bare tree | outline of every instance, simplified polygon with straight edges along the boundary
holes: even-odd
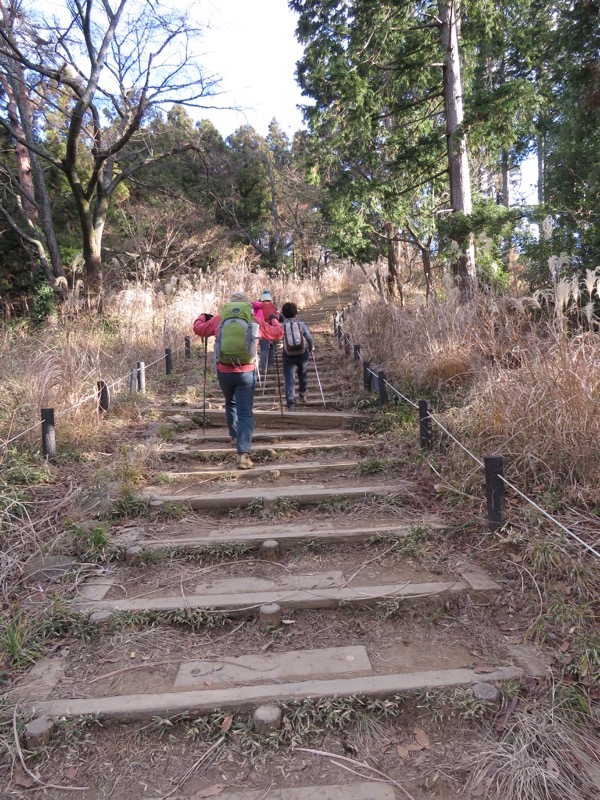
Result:
[[[25,243],[33,247],[46,275],[55,279],[64,275],[52,224],[43,164],[64,173],[70,187],[80,224],[86,284],[96,290],[102,283],[102,239],[110,203],[119,185],[147,163],[195,145],[189,141],[170,142],[166,151],[157,148],[148,125],[160,110],[175,103],[206,109],[206,98],[214,93],[215,79],[205,76],[193,53],[193,40],[199,33],[185,12],[169,11],[153,0],[65,0],[64,14],[47,25],[18,0],[0,0],[2,23],[0,29],[0,74],[5,97],[0,98],[0,123],[16,146],[16,168],[11,170],[10,163],[0,164],[0,168],[17,212],[14,217],[5,203],[0,210]],[[50,130],[60,135],[60,147],[55,146],[56,139],[47,135]]]

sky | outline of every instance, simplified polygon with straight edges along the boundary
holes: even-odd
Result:
[[[195,0],[192,6],[196,20],[204,29],[200,45],[201,61],[207,72],[221,77],[220,95],[211,99],[211,103],[222,108],[196,111],[193,117],[210,119],[224,138],[243,125],[250,123],[261,136],[267,134],[269,124],[274,117],[290,138],[304,125],[299,105],[309,103],[309,98],[303,98],[294,76],[296,63],[302,56],[302,48],[295,38],[296,14],[288,8],[287,0]],[[537,169],[535,159],[529,158],[512,175],[512,203],[537,203],[536,189]]]
[[[302,48],[295,38],[296,16],[288,7],[287,0],[197,0],[193,5],[195,18],[205,27],[201,43],[202,63],[207,72],[221,76],[220,97],[212,98],[211,103],[224,107],[238,107],[240,111],[210,109],[195,112],[199,117],[210,119],[225,138],[242,125],[251,124],[260,135],[266,135],[270,121],[275,117],[283,129],[290,137],[303,126],[302,115],[297,106],[308,101],[302,96],[294,77],[296,63],[302,54]]]

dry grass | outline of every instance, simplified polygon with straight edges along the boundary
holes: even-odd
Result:
[[[590,730],[579,730],[557,718],[551,710],[545,709],[530,713],[523,712],[516,715],[499,742],[492,743],[478,756],[478,763],[470,778],[468,789],[470,797],[498,798],[498,800],[591,800],[598,797],[598,786],[591,778],[592,769],[597,771],[600,755],[600,743]]]
[[[178,349],[173,358],[181,360],[184,337],[191,334],[193,321],[203,311],[215,312],[232,291],[242,288],[258,299],[265,288],[269,289],[278,304],[292,298],[301,307],[316,302],[322,294],[345,290],[357,278],[356,273],[342,265],[325,270],[320,281],[300,280],[292,276],[272,279],[242,260],[225,264],[212,276],[201,275],[195,283],[187,278],[173,278],[157,290],[150,285],[132,284],[104,298],[104,312],[101,318],[83,313],[52,317],[39,329],[32,331],[25,325],[7,327],[1,332],[0,353],[3,364],[0,398],[0,441],[6,441],[30,426],[35,426],[34,432],[23,441],[30,443],[38,438],[37,425],[40,407],[53,407],[60,418],[61,441],[73,446],[89,443],[98,432],[99,421],[94,400],[84,401],[95,396],[96,382],[101,379],[110,385],[122,378],[126,379],[113,387],[112,396],[128,391],[128,373],[137,361],[158,362],[148,376],[148,384],[151,389],[153,374],[164,374],[163,358],[165,346]]]
[[[547,298],[496,297],[480,293],[466,305],[458,304],[451,294],[445,301],[405,308],[378,303],[367,289],[359,307],[348,322],[354,341],[361,344],[363,356],[386,369],[391,380],[413,400],[436,393],[435,410],[443,413],[445,407],[455,406],[444,421],[464,444],[480,456],[490,452],[503,453],[524,489],[559,486],[591,509],[600,506],[600,461],[597,454],[600,435],[600,337],[597,324],[589,315],[589,310],[576,309],[565,296],[564,286],[557,285],[555,301],[546,309]]]

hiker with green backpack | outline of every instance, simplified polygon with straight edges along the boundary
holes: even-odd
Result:
[[[250,469],[253,465],[250,456],[254,424],[252,407],[257,378],[256,367],[257,339],[262,338],[272,342],[282,339],[283,329],[275,313],[268,319],[258,319],[254,317],[250,300],[244,292],[239,291],[232,294],[229,302],[222,307],[220,314],[214,316],[204,313],[197,318],[193,327],[194,333],[203,338],[215,336],[215,361],[218,381],[225,400],[226,420],[232,443],[236,444],[238,469]]]
[[[282,305],[283,331],[283,352],[282,357],[286,399],[288,411],[294,411],[296,406],[295,389],[295,375],[298,374],[299,394],[300,403],[306,402],[307,396],[307,366],[309,359],[309,354],[315,350],[312,336],[305,323],[296,319],[298,311],[296,303],[287,302]]]

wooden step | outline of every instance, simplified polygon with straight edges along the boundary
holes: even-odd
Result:
[[[439,517],[433,514],[423,516],[413,522],[399,522],[397,518],[375,525],[369,522],[353,526],[346,527],[342,525],[329,523],[305,525],[299,524],[219,527],[206,530],[206,526],[196,523],[186,524],[187,535],[180,535],[180,529],[175,533],[163,532],[155,537],[148,537],[146,527],[134,528],[128,527],[118,531],[113,537],[115,544],[135,545],[140,546],[145,550],[159,550],[173,548],[193,549],[225,544],[238,543],[257,548],[266,540],[275,539],[284,544],[290,545],[308,542],[336,543],[351,541],[367,541],[379,534],[388,534],[399,537],[407,537],[416,526],[425,526],[430,529],[441,531],[445,527]]]
[[[282,475],[296,475],[303,476],[313,474],[335,474],[352,472],[357,470],[359,462],[354,460],[323,463],[315,461],[304,462],[282,463],[278,461],[269,465],[257,464],[250,470],[243,470],[209,467],[191,471],[164,471],[160,474],[170,483],[182,484],[201,483],[210,480],[229,479],[233,477],[243,480],[253,480],[270,475],[276,472]],[[147,489],[152,489],[150,484]]]
[[[177,494],[161,494],[154,488],[143,489],[137,494],[150,500],[151,508],[158,508],[166,503],[184,503],[194,510],[223,510],[246,507],[262,498],[266,508],[270,504],[285,500],[293,500],[299,505],[309,505],[325,502],[333,497],[351,500],[362,500],[372,496],[383,496],[396,493],[406,484],[398,483],[387,485],[376,484],[347,487],[328,488],[321,485],[291,485],[287,486],[232,489],[223,489],[219,492],[207,492],[200,494],[196,492],[181,492]]]
[[[351,441],[331,443],[316,441],[301,443],[291,443],[287,444],[275,443],[270,445],[256,447],[253,443],[252,456],[261,456],[288,453],[292,455],[306,453],[313,451],[332,452],[339,450],[348,451],[372,451],[376,444],[366,441]],[[237,454],[234,446],[229,443],[229,447],[207,447],[202,449],[192,448],[188,446],[170,447],[161,448],[160,453],[162,458],[170,456],[176,457],[187,456],[191,458],[208,458],[212,457],[221,458],[229,456],[234,460]]]
[[[268,428],[289,425],[311,429],[323,429],[342,428],[356,422],[371,422],[372,418],[368,416],[339,411],[299,411],[289,412],[284,408],[283,417],[279,411],[259,410],[254,412],[255,425]],[[177,414],[191,415],[195,414],[201,417],[203,412],[202,406],[171,406],[154,408],[155,412],[166,417]],[[206,419],[209,424],[223,425],[225,410],[206,409]]]
[[[430,689],[445,689],[460,686],[469,686],[482,681],[482,675],[474,669],[465,668],[385,675],[375,675],[250,686],[241,686],[225,689],[168,692],[157,694],[136,694],[110,696],[99,698],[58,699],[35,702],[28,707],[25,703],[22,707],[32,715],[44,715],[54,718],[70,718],[95,715],[101,719],[130,720],[144,720],[156,717],[168,718],[177,715],[191,715],[210,714],[224,709],[236,711],[251,711],[259,705],[336,697],[366,696],[371,698],[390,697],[404,693]],[[485,683],[521,679],[523,672],[520,667],[512,666],[501,666],[485,674]]]
[[[173,589],[173,594],[161,594],[155,597],[122,597],[112,600],[75,599],[71,606],[78,612],[108,611],[112,613],[170,612],[182,609],[211,610],[230,615],[258,610],[261,606],[276,603],[286,610],[337,608],[341,604],[357,607],[373,607],[386,600],[393,599],[412,601],[433,596],[478,591],[497,591],[500,587],[484,573],[477,571],[472,580],[469,572],[444,580],[416,583],[400,573],[396,581],[382,584],[346,585],[353,577],[346,579],[340,571],[331,570],[315,575],[292,575],[278,580],[252,577],[215,580],[211,582],[197,585],[194,592],[187,592],[179,585]]]

